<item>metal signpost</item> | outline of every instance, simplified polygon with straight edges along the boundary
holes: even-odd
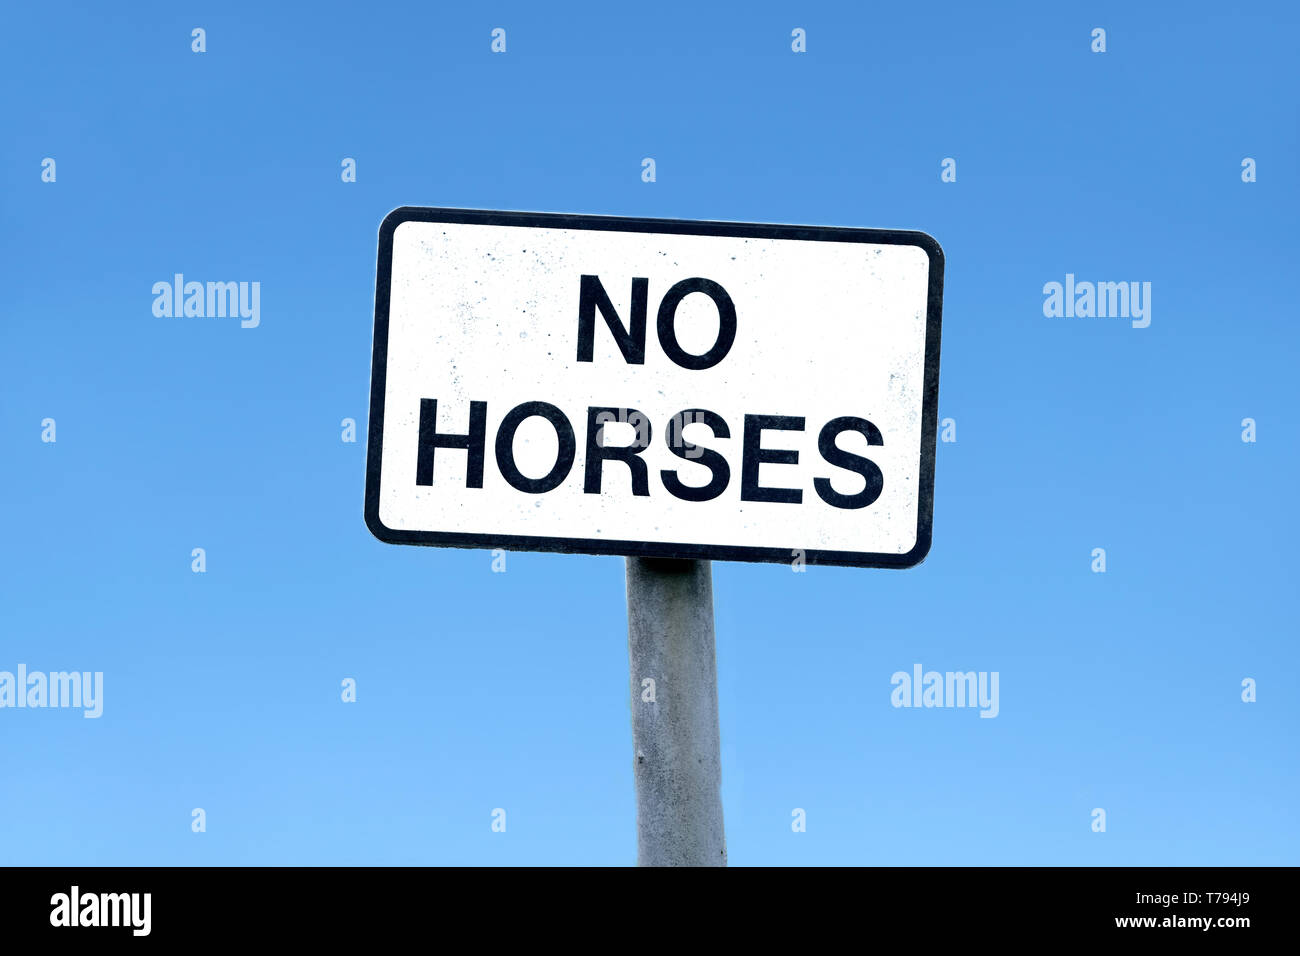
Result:
[[[923,561],[931,542],[943,257],[935,240],[917,232],[404,207],[389,214],[380,228],[365,501],[366,525],[389,543],[626,555],[639,863],[643,865],[725,865],[711,573],[711,559],[900,568]]]

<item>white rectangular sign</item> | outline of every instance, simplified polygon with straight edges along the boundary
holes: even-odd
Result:
[[[387,216],[380,228],[365,507],[367,526],[384,542],[446,546],[883,567],[910,567],[924,559],[931,542],[943,257],[935,240],[917,232],[400,207]]]

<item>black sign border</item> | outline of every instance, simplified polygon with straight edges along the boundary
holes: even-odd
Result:
[[[888,568],[909,568],[920,564],[931,550],[944,254],[935,238],[918,231],[644,218],[406,206],[392,210],[379,228],[364,513],[367,528],[382,542],[394,544],[701,560],[717,560],[792,564],[796,551],[803,551],[806,565]],[[396,228],[406,222],[476,224],[732,237],[853,242],[920,247],[929,255],[929,273],[923,391],[920,484],[916,546],[905,554],[802,549],[797,541],[783,548],[626,541],[522,535],[493,536],[454,532],[405,531],[388,528],[379,518],[379,503],[393,239]]]

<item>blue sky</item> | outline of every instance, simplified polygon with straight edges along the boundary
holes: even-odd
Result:
[[[91,4],[14,6],[0,40],[3,322],[0,326],[0,489],[9,503],[0,550],[0,669],[103,671],[104,716],[88,721],[76,710],[0,709],[0,862],[15,864],[631,864],[636,849],[622,558],[518,553],[495,575],[489,552],[383,546],[361,520],[377,228],[394,206],[430,205],[926,230],[947,254],[939,417],[956,420],[957,442],[938,446],[933,547],[923,566],[905,571],[714,564],[726,824],[732,864],[1297,864],[1296,617],[1296,428],[1296,8],[1278,3],[1137,8],[1130,4],[739,5],[373,5],[151,4],[123,13]],[[261,323],[154,317],[151,286],[174,275],[261,282]],[[891,707],[891,674],[914,666],[1000,673],[1000,713]],[[1042,287],[1065,278],[1152,283],[1152,323],[1044,317]],[[492,28],[507,30],[506,54],[489,51]],[[340,702],[342,678],[357,680],[357,703]],[[357,159],[357,182],[340,182],[342,158]],[[1107,29],[1107,52],[1090,51],[1092,28]],[[791,809],[807,810],[807,833],[791,832]],[[943,158],[957,159],[957,182],[940,182]],[[359,422],[355,445],[339,440],[346,417]],[[807,53],[791,52],[793,28],[807,30]],[[191,52],[192,28],[206,29],[207,52]],[[642,158],[656,159],[657,182],[641,181]],[[1256,160],[1258,181],[1242,182],[1242,158]],[[206,810],[207,832],[190,831],[194,807]],[[195,547],[206,549],[207,572],[190,571]],[[1241,701],[1243,678],[1257,681],[1257,702]],[[496,807],[507,809],[507,832],[491,832]]]

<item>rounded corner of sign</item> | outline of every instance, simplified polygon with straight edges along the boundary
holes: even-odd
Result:
[[[395,208],[386,214],[380,224],[379,233],[381,238],[391,238],[399,225],[412,220],[415,207],[403,205]]]
[[[931,269],[942,270],[945,260],[945,254],[938,240],[928,233],[921,231],[912,232],[912,243],[925,252],[929,260]]]
[[[902,555],[899,566],[904,569],[914,568],[922,564],[928,556],[931,549],[932,539],[931,532],[927,529],[918,536],[916,543],[910,551]]]
[[[377,507],[367,506],[364,513],[365,524],[375,538],[384,543],[398,543],[398,538],[397,532],[386,525],[379,515]]]

